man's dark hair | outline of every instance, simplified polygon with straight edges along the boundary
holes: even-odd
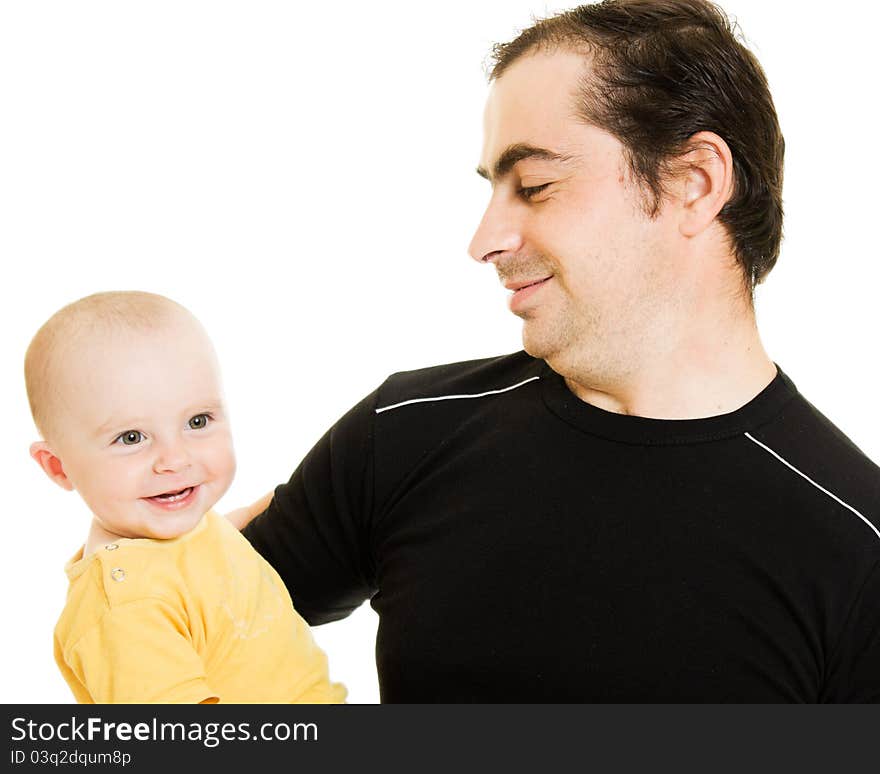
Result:
[[[622,143],[635,177],[650,195],[647,209],[652,218],[659,212],[664,193],[664,181],[690,146],[689,139],[700,131],[715,132],[730,147],[734,168],[734,192],[717,217],[726,229],[750,294],[776,263],[780,248],[783,216],[782,194],[784,142],[765,74],[755,56],[738,40],[734,26],[720,8],[705,0],[603,0],[536,22],[509,43],[494,45],[489,78],[497,80],[516,59],[539,50],[564,49],[588,53],[592,66],[579,94],[578,112],[584,120],[612,134]]]

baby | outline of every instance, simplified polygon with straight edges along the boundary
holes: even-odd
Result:
[[[143,292],[113,292],[91,295],[62,308],[38,330],[25,356],[25,378],[33,419],[43,439],[31,445],[31,455],[52,481],[67,490],[77,490],[93,514],[85,545],[65,567],[70,583],[66,603],[55,629],[55,659],[79,703],[333,703],[345,700],[345,688],[329,681],[326,658],[295,611],[282,580],[230,523],[211,509],[231,485],[236,465],[217,361],[206,332],[186,309],[164,297]]]

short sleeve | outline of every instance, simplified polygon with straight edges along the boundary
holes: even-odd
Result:
[[[320,624],[345,617],[375,592],[375,573],[370,528],[373,492],[373,447],[372,438],[377,395],[375,391],[355,406],[332,427],[309,452],[287,483],[277,487],[268,509],[252,521],[242,533],[282,578],[297,610],[309,624]]]
[[[95,703],[195,703],[216,701],[220,698],[208,685],[202,660],[192,644],[183,614],[167,602],[159,599],[146,599],[124,603],[110,609],[64,656],[65,663]]]
[[[857,596],[847,616],[844,629],[829,661],[826,684],[822,701],[834,703],[880,703],[880,562],[876,562]]]

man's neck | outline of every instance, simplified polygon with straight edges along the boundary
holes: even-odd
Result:
[[[724,320],[716,317],[701,321],[697,317],[681,326],[677,336],[672,331],[664,346],[655,346],[648,352],[641,353],[632,366],[611,377],[591,372],[589,362],[579,369],[576,357],[570,361],[571,365],[558,371],[565,379],[570,390],[581,400],[610,412],[661,419],[689,419],[716,416],[734,411],[749,402],[775,378],[778,370],[763,348],[753,314],[749,308],[748,313]]]

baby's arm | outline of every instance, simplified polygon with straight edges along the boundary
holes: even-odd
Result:
[[[202,660],[193,644],[182,612],[164,600],[152,598],[133,601],[113,607],[75,643],[63,652],[64,663],[93,703],[215,703],[219,698],[208,684]],[[81,692],[73,690],[80,702]]]

